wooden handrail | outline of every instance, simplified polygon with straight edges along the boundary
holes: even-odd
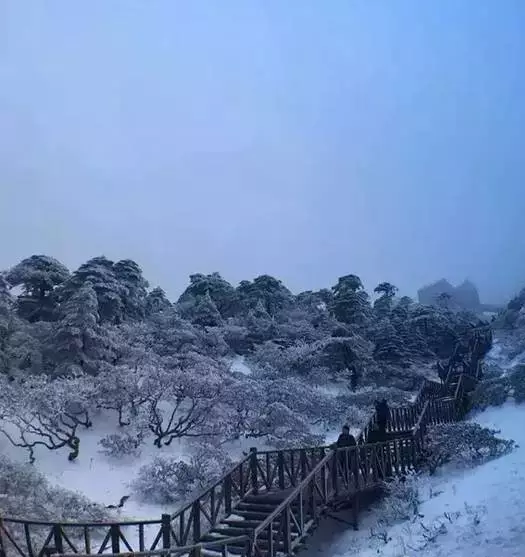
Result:
[[[171,519],[173,520],[186,511],[190,510],[195,500],[198,500],[206,498],[208,494],[224,482],[226,477],[230,476],[236,472],[240,469],[242,469],[242,465],[246,463],[250,460],[251,456],[249,453],[245,458],[238,462],[226,473],[212,485],[204,489],[189,503],[185,506],[181,508],[176,512],[171,515]]]
[[[255,528],[253,536],[255,540],[261,531],[268,527],[275,519],[311,481],[315,476],[335,455],[336,451],[331,450],[314,468],[305,478],[276,508],[259,526]]]
[[[57,525],[69,528],[80,527],[84,528],[88,527],[93,528],[99,528],[108,527],[114,525],[118,525],[124,527],[143,525],[147,526],[154,525],[159,525],[163,523],[161,519],[134,520],[94,521],[96,522],[82,521],[48,521],[42,521],[30,519],[23,519],[0,516],[0,522],[7,522],[15,524],[24,524],[36,526],[47,526],[51,527]]]
[[[424,404],[420,415],[418,420],[415,425],[412,432],[412,436],[416,436],[417,432],[420,430],[423,423],[423,420],[428,410],[430,402],[427,399]]]
[[[247,546],[250,541],[250,537],[246,535],[219,539],[215,541],[203,542],[187,546],[183,546],[150,551],[146,551],[113,553],[111,557],[144,557],[165,556],[174,555],[176,556],[188,554],[190,555],[195,554],[195,550],[210,549],[218,546],[223,547],[230,545],[237,544],[241,542],[246,542]],[[55,554],[55,557],[93,557],[93,554],[65,553]]]

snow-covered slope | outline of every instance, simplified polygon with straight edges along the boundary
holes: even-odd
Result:
[[[303,557],[320,557],[326,555],[333,557],[378,557],[523,557],[525,553],[525,427],[525,406],[509,402],[499,408],[493,408],[475,416],[472,420],[483,426],[502,431],[499,436],[516,441],[518,448],[510,454],[466,472],[453,471],[445,469],[433,478],[423,478],[418,481],[419,495],[422,503],[414,520],[383,528],[387,541],[371,535],[373,527],[377,533],[377,522],[383,508],[389,504],[387,500],[362,518],[359,531],[355,532],[340,523],[327,520]],[[489,358],[505,367],[512,365],[497,342]]]
[[[160,451],[150,443],[144,445],[140,457],[112,459],[101,454],[98,442],[103,436],[116,431],[114,416],[110,417],[102,414],[95,417],[94,427],[80,432],[81,448],[79,459],[72,461],[67,460],[68,450],[51,451],[42,447],[37,447],[35,451],[36,461],[34,466],[47,477],[51,483],[71,490],[80,492],[96,502],[105,505],[117,504],[122,496],[132,494],[129,485],[135,478],[140,467],[150,462]],[[174,508],[166,508],[137,501],[132,498],[127,501],[122,513],[128,518],[156,518],[163,512],[172,512]],[[4,436],[0,436],[0,452],[17,462],[27,462],[28,455],[25,450],[12,446]],[[182,458],[186,451],[183,444],[175,440],[170,447],[162,451],[162,455]]]

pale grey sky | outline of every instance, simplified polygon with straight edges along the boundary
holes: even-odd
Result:
[[[525,128],[525,3],[519,0],[361,1],[274,0],[58,1],[0,0],[0,269],[36,252],[55,256],[71,268],[96,255],[137,260],[153,285],[161,285],[173,298],[185,287],[189,273],[218,271],[232,283],[264,273],[281,278],[293,291],[331,286],[341,274],[358,273],[370,290],[381,280],[389,280],[411,295],[423,284],[444,276],[455,282],[468,277],[478,284],[485,301],[500,300],[525,284],[525,172],[523,159]]]

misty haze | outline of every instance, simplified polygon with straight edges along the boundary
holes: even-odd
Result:
[[[525,337],[525,237],[521,232],[525,203],[525,4],[519,0],[330,2],[257,0],[33,2],[0,0],[0,403],[0,557],[33,557],[131,553],[197,557],[357,556],[366,557],[522,557],[525,542]]]

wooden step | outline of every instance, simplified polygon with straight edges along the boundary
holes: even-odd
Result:
[[[242,528],[227,526],[222,527],[219,525],[211,530],[207,535],[214,535],[216,534],[225,537],[234,537],[246,535],[250,535],[254,529],[252,528]],[[204,541],[209,541],[208,539]]]
[[[201,538],[201,541],[214,541],[223,538],[228,538],[239,537],[245,535],[249,535],[253,533],[253,530],[245,530],[233,528],[218,528],[212,530]],[[272,532],[272,536],[274,539],[278,537],[280,531],[277,525],[273,525]],[[269,531],[265,530],[259,534],[259,539],[269,539]],[[296,528],[291,528],[291,536],[293,539],[299,537],[299,533]]]
[[[215,549],[216,548],[206,548],[201,551],[202,557],[224,557],[225,554],[223,550],[219,548]],[[227,555],[239,555],[246,556],[245,548],[230,546],[228,546],[228,551]]]
[[[264,551],[268,551],[270,546],[268,539],[264,539],[259,537],[257,541],[257,547]],[[242,549],[245,547],[244,542],[233,542],[232,544],[228,544],[228,549],[230,552],[230,548],[236,548]],[[275,540],[273,544],[276,553],[283,552],[284,547],[282,542],[277,543]],[[293,537],[292,540],[293,542]]]
[[[235,526],[219,524],[219,525],[211,530],[210,533],[215,533],[219,534],[223,536],[234,537],[246,535],[250,535],[261,523],[251,522],[255,525],[253,527]],[[279,531],[280,521],[277,520],[272,522],[272,531],[275,533]],[[298,533],[297,527],[292,522],[291,527],[291,533]],[[267,536],[268,532],[266,531],[265,535]]]
[[[249,510],[244,510],[236,508],[234,514],[242,517],[246,520],[251,520],[259,522],[259,523],[266,519],[271,513],[265,511],[265,512]]]
[[[230,526],[234,528],[245,528],[254,529],[260,525],[262,521],[258,520],[242,520],[244,521],[229,519],[223,519],[220,524],[225,524],[226,526]],[[275,518],[274,523],[279,522],[279,517]]]
[[[291,492],[292,492],[293,488],[283,490],[278,490],[259,495],[252,495],[254,494],[246,495],[242,500],[242,502],[251,504],[255,504],[272,505],[276,506],[286,499]]]
[[[245,503],[243,499],[235,508],[235,512],[239,511],[245,511],[270,514],[278,505],[274,504],[252,503],[246,502]]]

